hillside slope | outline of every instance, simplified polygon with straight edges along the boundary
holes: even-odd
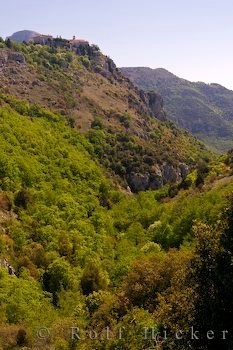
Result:
[[[18,349],[24,347],[33,350],[75,349],[92,350],[123,348],[139,350],[146,346],[153,346],[153,341],[142,338],[142,327],[159,324],[157,308],[165,305],[160,299],[161,293],[170,292],[173,280],[182,275],[189,263],[187,259],[192,253],[190,242],[194,235],[194,226],[199,220],[214,225],[225,205],[227,195],[233,190],[232,175],[232,154],[215,164],[211,164],[201,188],[195,185],[197,175],[195,171],[190,176],[190,189],[183,189],[174,197],[169,199],[168,186],[158,191],[147,191],[132,195],[116,191],[104,174],[104,169],[98,164],[93,147],[80,132],[71,128],[66,119],[34,104],[2,94],[0,100],[0,266],[1,331],[0,344],[3,350]],[[131,336],[124,338],[124,346],[118,337],[99,337],[95,340],[85,337],[78,341],[71,342],[71,327],[77,325],[83,334],[94,328],[98,334],[109,325],[116,335],[120,327],[130,327]],[[192,296],[189,285],[188,293],[180,282],[182,295],[187,299]],[[47,338],[37,336],[39,329],[49,330]],[[160,322],[167,323],[166,314]],[[178,250],[184,241],[185,248]],[[172,296],[176,301],[177,291]]]
[[[229,243],[224,250],[218,246],[214,229],[222,220],[222,212],[229,210],[228,197],[233,189],[233,152],[216,160],[207,162],[211,155],[197,140],[165,119],[161,97],[155,94],[143,94],[119,74],[112,62],[95,48],[86,46],[84,54],[57,47],[16,45],[8,42],[9,47],[0,42],[0,191],[0,350],[22,349],[39,350],[89,350],[120,349],[137,350],[154,348],[154,337],[145,337],[145,329],[166,329],[170,336],[178,329],[190,330],[197,310],[197,289],[207,291],[207,305],[213,300],[210,310],[215,315],[216,295],[222,306],[223,294],[217,294],[211,299],[213,289],[206,286],[215,271],[227,281],[228,288],[223,290],[231,299],[232,274],[227,274],[232,267],[232,250]],[[157,173],[157,187],[165,186],[155,191],[149,190],[134,194],[121,188],[128,185],[135,191],[140,189],[132,186],[132,180],[136,173],[143,177]],[[179,345],[174,337],[168,336],[165,345],[168,349],[189,348],[190,339]],[[216,250],[226,254],[228,263],[221,263],[221,268],[213,269],[209,262],[218,263],[219,254],[212,255]],[[195,265],[203,270],[202,285],[196,281]],[[96,49],[101,62],[108,62],[106,66],[96,65]],[[179,168],[184,180],[176,182]],[[228,243],[232,242],[232,226],[230,226]],[[144,188],[151,188],[153,182],[149,182]],[[229,303],[224,303],[225,310],[229,308]],[[199,256],[196,247],[202,248]]]
[[[168,117],[181,127],[189,131],[210,146],[219,151],[225,151],[233,147],[233,91],[229,90],[222,86],[217,84],[207,84],[200,82],[194,83],[178,77],[164,69],[152,69],[144,67],[138,67],[136,68],[121,68],[122,73],[138,86],[146,91],[154,91],[158,92],[164,97],[165,107]]]
[[[135,192],[147,189],[157,189],[168,183],[179,181],[186,176],[201,158],[211,157],[204,146],[186,132],[179,129],[167,119],[163,110],[163,100],[159,94],[142,92],[120,73],[111,59],[101,53],[97,46],[83,45],[71,49],[65,39],[55,39],[51,46],[41,45],[29,45],[10,43],[10,49],[1,44],[0,57],[3,63],[0,72],[0,88],[6,93],[58,112],[66,118],[72,126],[83,132],[94,146],[95,152],[101,162],[110,173],[118,178],[118,183],[122,186],[128,187]]]

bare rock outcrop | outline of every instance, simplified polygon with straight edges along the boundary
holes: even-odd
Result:
[[[165,163],[159,166],[158,164],[154,169],[153,173],[146,172],[144,173],[140,172],[128,174],[127,179],[128,184],[129,182],[130,189],[134,192],[144,191],[149,189],[154,190],[160,189],[166,184],[171,184],[180,181],[187,176],[190,171],[189,167],[184,163],[180,163],[176,168],[173,164]]]
[[[3,50],[0,50],[0,67],[6,64],[8,60],[8,55],[7,51]]]
[[[152,116],[153,116],[161,120],[166,120],[166,115],[163,108],[164,106],[164,102],[162,97],[160,94],[153,92],[146,92],[142,90],[139,91],[141,99],[146,105],[151,112]]]
[[[7,259],[3,258],[0,258],[0,267],[1,267],[7,270],[8,274],[12,276],[16,276],[16,272],[15,270],[10,264]]]
[[[8,59],[9,61],[13,61],[23,64],[25,64],[25,58],[23,54],[16,52],[9,52],[8,55]]]
[[[25,64],[25,58],[23,54],[16,52],[8,51],[10,50],[1,49],[0,52],[0,67],[3,66],[9,62],[16,62],[20,64]]]

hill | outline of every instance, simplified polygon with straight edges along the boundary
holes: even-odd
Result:
[[[183,298],[192,311],[196,299],[192,297],[194,282],[189,278],[188,290],[183,278],[190,264],[194,248],[195,226],[199,220],[214,226],[226,203],[226,196],[233,190],[232,179],[232,154],[210,165],[201,184],[198,179],[201,173],[194,171],[183,185],[171,188],[167,186],[157,191],[145,191],[133,196],[118,190],[107,177],[96,156],[95,149],[85,136],[71,127],[65,118],[46,109],[1,93],[0,100],[0,259],[1,334],[0,343],[3,350],[17,349],[23,346],[33,350],[78,349],[81,343],[83,350],[121,347],[138,350],[145,346],[153,346],[153,340],[141,338],[142,330],[150,324],[170,326],[176,314],[189,326],[191,310],[186,321],[183,305],[178,302],[174,312],[171,308],[170,299]],[[82,334],[87,334],[93,327],[98,334],[110,324],[112,332],[117,333],[120,327],[128,327],[133,338],[98,337],[95,341],[83,335],[81,342],[76,339],[70,340],[74,325],[79,327]],[[213,234],[203,247],[212,247]],[[43,337],[37,335],[41,328],[47,334]],[[161,297],[161,293],[166,296],[166,303]]]
[[[233,199],[228,198],[233,189],[233,151],[216,159],[199,141],[167,120],[162,107],[162,97],[154,93],[142,92],[120,74],[112,60],[102,54],[98,48],[87,44],[71,48],[65,39],[57,39],[48,45],[35,45],[17,44],[10,41],[0,42],[0,285],[0,350],[24,349],[41,350],[85,350],[154,348],[154,337],[145,337],[145,330],[167,330],[166,349],[187,349],[190,344],[189,330],[195,325],[200,330],[204,322],[205,329],[217,329],[216,338],[211,340],[211,347],[200,346],[205,349],[223,349],[215,344],[223,329],[232,329],[232,225]],[[177,333],[177,329],[185,331],[180,343],[172,335]],[[215,283],[222,280],[219,290]],[[160,336],[157,343],[163,347]]]
[[[191,82],[178,77],[164,69],[152,69],[144,67],[136,68],[121,68],[122,73],[138,86],[146,91],[154,91],[158,92],[163,96],[166,110],[168,117],[181,127],[187,130],[204,142],[212,148],[221,152],[225,151],[233,147],[233,143],[232,139],[233,133],[233,91],[229,90],[222,86],[217,84],[207,84],[200,82]]]
[[[33,38],[34,37],[40,34],[34,31],[27,30],[23,30],[14,33],[10,36],[7,38],[9,39],[16,42],[26,42]]]
[[[70,48],[70,43],[64,39],[55,39],[50,42],[50,46],[44,45],[29,45],[10,43],[10,48],[5,47],[3,42],[0,54],[3,64],[0,74],[0,86],[3,92],[53,110],[63,115],[73,127],[78,129],[86,135],[95,148],[95,152],[102,164],[116,180],[118,184],[135,192],[148,189],[157,189],[168,183],[179,181],[188,174],[200,159],[211,157],[203,145],[185,131],[179,129],[166,118],[162,107],[163,103],[161,96],[155,93],[146,93],[138,89],[119,72],[114,63],[110,58],[102,54],[97,46],[86,44],[78,44]]]

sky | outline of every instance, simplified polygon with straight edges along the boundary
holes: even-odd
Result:
[[[29,29],[45,34],[60,35],[65,38],[72,38],[74,34],[79,38],[85,39],[98,45],[103,53],[111,57],[119,67],[128,66],[132,67],[143,66],[154,68],[162,67],[183,78],[193,81],[203,81],[207,83],[219,83],[233,90],[233,0],[227,0],[127,0],[39,0],[0,0],[0,36],[5,37],[19,30]]]

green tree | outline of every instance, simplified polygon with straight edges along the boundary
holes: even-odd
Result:
[[[49,265],[48,270],[44,273],[43,278],[43,282],[45,290],[52,293],[53,295],[53,301],[54,305],[57,305],[58,301],[58,294],[62,289],[66,289],[69,287],[70,283],[70,266],[68,262],[67,262],[62,258],[58,258]]]
[[[108,285],[108,281],[105,274],[101,270],[95,263],[91,262],[86,266],[86,267],[83,272],[81,280],[81,287],[84,295],[88,295],[92,293],[97,291],[106,289],[107,285]]]
[[[203,224],[199,225],[196,230],[196,242],[195,255],[191,263],[191,269],[190,280],[195,289],[196,294],[194,320],[194,326],[205,334],[210,330],[214,331],[216,335],[214,339],[210,340],[204,337],[195,343],[195,349],[208,349],[215,350],[219,349],[228,350],[232,349],[233,341],[233,325],[232,321],[233,315],[233,302],[232,297],[233,281],[233,198],[231,196],[228,207],[224,211],[221,224],[215,230]],[[226,339],[223,339],[222,331],[227,330]]]
[[[8,38],[5,42],[7,47],[10,48],[14,47],[13,46],[12,41]]]

